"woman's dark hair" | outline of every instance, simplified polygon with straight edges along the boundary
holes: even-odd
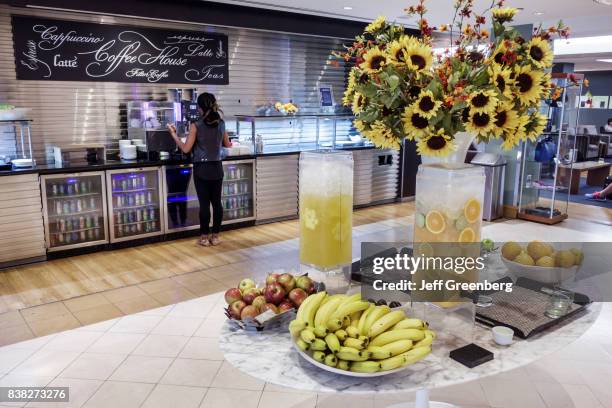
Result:
[[[611,121],[612,123],[612,118],[609,118],[607,121],[608,125]]]
[[[219,112],[223,112],[219,108],[216,99],[214,95],[210,93],[203,93],[198,96],[197,103],[200,108],[203,112],[203,119],[206,124],[212,126],[217,126],[221,119]]]

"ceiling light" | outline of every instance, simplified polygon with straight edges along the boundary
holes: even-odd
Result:
[[[611,63],[612,63],[612,59],[597,59],[596,61],[600,62]]]
[[[344,6],[343,9],[346,10],[351,10],[354,8],[350,6]]]
[[[533,15],[540,16],[545,14],[545,13],[541,11],[537,11],[533,13],[535,14]]]
[[[612,1],[610,0],[593,0],[594,2],[599,4],[608,6],[612,6]]]

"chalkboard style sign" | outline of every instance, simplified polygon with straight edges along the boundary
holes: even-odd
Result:
[[[21,16],[12,16],[12,23],[17,79],[28,80],[91,81],[157,83],[184,83],[225,85],[229,83],[228,57],[228,39],[226,35],[201,32],[168,30],[45,19]]]

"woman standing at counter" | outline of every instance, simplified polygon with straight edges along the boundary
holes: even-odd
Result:
[[[231,148],[231,142],[225,128],[225,124],[220,115],[220,111],[215,96],[209,93],[202,93],[197,100],[200,113],[200,119],[190,125],[189,134],[185,142],[180,139],[173,124],[168,125],[171,134],[179,148],[185,153],[191,152],[193,147],[192,155],[194,166],[194,180],[200,207],[200,228],[201,236],[198,244],[204,246],[216,245],[220,243],[219,234],[223,216],[223,209],[221,201],[223,176],[222,157],[222,146]],[[211,212],[210,208],[212,204],[213,212],[212,216],[213,220],[212,231],[210,227]]]

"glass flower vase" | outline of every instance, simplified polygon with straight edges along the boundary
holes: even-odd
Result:
[[[350,152],[327,151],[301,152],[299,166],[299,204],[300,226],[300,257],[301,271],[316,281],[324,283],[327,291],[331,293],[344,293],[349,290],[352,258],[352,222],[353,200],[353,158]]]

